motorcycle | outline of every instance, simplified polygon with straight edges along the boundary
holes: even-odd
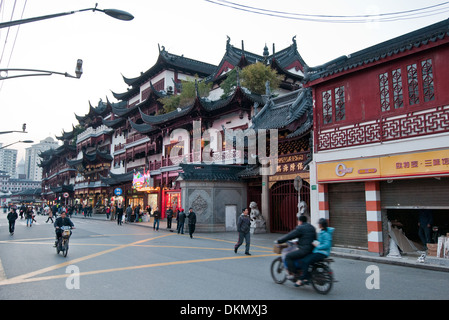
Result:
[[[61,226],[62,232],[61,237],[59,238],[57,242],[56,249],[57,254],[59,254],[61,251],[63,255],[65,257],[66,257],[68,252],[69,246],[69,240],[72,233],[71,230],[72,228],[69,226],[63,226],[62,228]]]
[[[323,260],[309,265],[309,270],[310,278],[307,284],[311,284],[317,292],[324,295],[329,293],[331,290],[335,281],[333,272],[329,264],[335,261],[331,258],[326,258]],[[282,284],[287,280],[287,269],[283,257],[283,256],[275,258],[271,265],[271,275],[275,283]],[[291,241],[289,241],[285,244],[275,244],[274,249],[274,253],[281,253],[285,254],[291,250],[295,244]],[[297,267],[298,271],[290,281],[296,282],[301,274],[298,262]]]

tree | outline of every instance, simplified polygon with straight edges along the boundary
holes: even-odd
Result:
[[[266,81],[269,81],[270,85],[270,89],[273,91],[279,88],[280,82],[279,76],[275,70],[268,66],[260,62],[257,62],[248,66],[241,70],[237,67],[231,71],[227,74],[227,78],[222,82],[221,87],[224,92],[221,98],[224,98],[230,94],[237,86],[237,72],[239,72],[242,86],[250,90],[251,92],[256,93],[261,95],[265,94],[266,88]]]
[[[241,75],[242,82],[242,86],[248,88],[251,92],[256,93],[261,95],[265,94],[266,90],[266,81],[269,81],[270,85],[270,89],[273,91],[277,89],[280,84],[280,80],[277,72],[270,67],[260,62],[257,62],[248,66],[243,69]]]
[[[208,96],[211,89],[212,83],[207,84],[203,81],[197,81],[197,76],[195,81],[187,81],[183,80],[181,81],[182,87],[181,93],[178,95],[173,95],[169,96],[159,99],[159,100],[163,105],[164,112],[167,113],[175,110],[179,107],[184,107],[194,103],[196,96],[196,83],[198,87],[198,92],[200,97],[204,97]]]

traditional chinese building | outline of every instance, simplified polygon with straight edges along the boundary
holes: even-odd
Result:
[[[246,52],[242,42],[242,48],[233,47],[228,38],[225,54],[219,64],[215,66],[169,53],[163,48],[159,52],[159,58],[154,66],[136,78],[124,78],[125,83],[131,87],[124,93],[113,95],[119,102],[111,105],[111,113],[103,118],[103,124],[113,130],[111,154],[113,158],[112,175],[103,178],[103,182],[113,184],[115,188],[123,188],[126,204],[145,206],[156,203],[164,214],[168,207],[193,207],[199,214],[199,229],[209,230],[226,230],[250,201],[256,201],[268,219],[270,205],[262,205],[262,192],[269,198],[268,189],[262,190],[262,186],[271,187],[280,180],[287,179],[292,183],[296,176],[302,175],[307,181],[308,177],[303,164],[310,155],[309,136],[311,125],[311,91],[301,89],[306,65],[297,51],[295,38],[291,46],[283,50],[269,54],[266,45],[261,55]],[[250,165],[257,166],[256,155],[248,153],[248,144],[240,147],[235,140],[227,141],[226,132],[239,132],[248,138],[254,131],[267,129],[279,130],[281,157],[281,164],[275,168],[270,185],[263,183],[262,177],[255,172],[239,174]],[[241,68],[257,62],[263,62],[276,70],[282,78],[279,92],[262,95],[250,92],[238,82],[234,91],[223,99],[220,85],[229,71],[237,67]],[[180,80],[194,79],[212,83],[212,91],[208,97],[202,97],[198,92],[193,102],[168,113],[161,113],[162,105],[159,99],[182,90]],[[294,227],[297,212],[298,192],[287,189],[292,194],[281,221],[283,232]],[[145,188],[130,188],[130,171],[150,172],[150,179]],[[225,197],[231,201],[228,208],[219,204],[216,197],[225,193],[226,184],[239,191],[239,197]],[[211,182],[208,186],[198,189],[204,180]],[[259,120],[256,125],[252,128],[256,116]],[[230,169],[227,165],[236,166],[238,169]],[[264,145],[262,150],[270,152]],[[275,193],[276,197],[281,197],[281,193]],[[285,223],[287,215],[290,222]]]
[[[112,109],[111,103],[100,100],[97,106],[93,107],[89,102],[89,112],[83,116],[75,115],[79,123],[80,128],[76,138],[76,156],[67,159],[68,166],[76,170],[77,174],[74,186],[74,196],[76,202],[86,206],[90,206],[96,210],[100,210],[110,202],[109,185],[102,182],[101,178],[108,175],[111,167],[112,157],[110,154],[112,136],[113,130],[103,124],[103,117],[109,114]]]
[[[67,159],[69,159],[76,156],[76,147],[74,144],[74,129],[70,132],[63,132],[61,136],[57,137],[56,138],[64,143],[56,149],[51,149],[41,152],[40,156],[42,159],[40,165],[42,168],[42,190],[41,195],[44,201],[48,203],[59,203],[64,204],[68,201],[73,201],[74,195],[74,187],[76,174],[76,170],[69,166]]]
[[[253,167],[241,173],[241,177],[249,178],[248,189],[253,199],[265,188],[268,202],[259,201],[264,205],[269,205],[270,215],[269,225],[272,232],[288,232],[295,228],[297,222],[298,202],[305,201],[310,207],[310,179],[309,172],[306,166],[312,159],[311,142],[311,131],[313,123],[312,114],[313,107],[311,90],[302,88],[279,97],[268,99],[263,108],[253,117],[251,129],[255,130],[276,129],[278,136],[276,169],[274,173],[268,175],[265,182],[257,171],[254,176]],[[303,182],[301,190],[296,190],[294,182],[299,179]]]
[[[420,242],[418,235],[418,213],[420,209],[432,209],[435,224],[446,232],[449,219],[449,125],[449,70],[446,65],[449,55],[449,20],[440,22],[340,58],[318,67],[309,69],[307,87],[312,88],[315,104],[313,116],[314,126],[314,153],[311,165],[311,185],[318,185],[318,193],[312,196],[312,212],[316,221],[320,216],[329,219],[330,226],[335,227],[334,245],[339,246],[364,249],[382,255],[388,251],[388,221],[396,221],[402,224],[406,236],[411,240]]]

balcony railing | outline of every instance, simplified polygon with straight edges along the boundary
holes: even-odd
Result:
[[[164,157],[160,160],[150,161],[149,166],[150,171],[157,170],[163,167],[177,166],[181,163],[198,163],[202,161],[207,162],[218,164],[243,164],[245,159],[242,157],[241,159],[242,152],[239,150],[227,150],[220,152],[214,152],[209,159],[201,159],[201,152],[195,152],[181,156],[173,157]]]

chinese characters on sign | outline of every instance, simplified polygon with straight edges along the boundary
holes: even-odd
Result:
[[[428,167],[438,166],[445,165],[449,165],[449,158],[438,158],[434,159],[427,159],[422,162],[420,162],[416,160],[412,161],[396,162],[396,169],[400,169],[417,168],[421,166]]]
[[[350,159],[351,160],[317,163],[317,175],[318,181],[323,183],[332,181],[381,179],[400,177],[425,176],[431,176],[445,174],[449,173],[449,149],[443,149],[441,150],[402,154],[368,158]]]
[[[280,157],[278,160],[277,171],[275,172],[280,173],[284,173],[302,171],[303,167],[304,156],[305,155],[302,154],[298,155],[293,155],[285,157]]]

